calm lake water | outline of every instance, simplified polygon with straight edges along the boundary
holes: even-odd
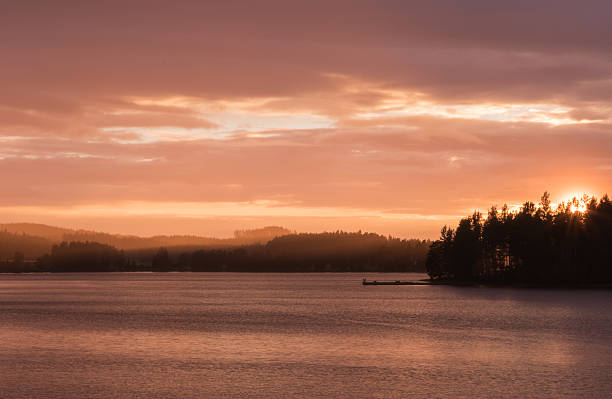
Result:
[[[308,274],[212,274],[171,273],[167,274],[116,274],[0,275],[0,398],[81,398],[85,397],[200,398],[393,398],[421,397],[580,398],[612,397],[612,291],[511,289],[435,286],[361,286],[361,279],[420,279],[424,275]]]

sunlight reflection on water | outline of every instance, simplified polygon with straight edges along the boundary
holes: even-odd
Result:
[[[361,286],[360,279],[420,279],[422,275],[306,274],[112,274],[0,275],[0,339],[3,345],[0,360],[0,397],[191,397],[308,398],[493,397],[607,397],[612,390],[609,372],[612,366],[612,292],[430,286]]]

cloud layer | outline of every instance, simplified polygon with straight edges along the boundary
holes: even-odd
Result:
[[[141,1],[118,2],[24,1],[5,6],[0,17],[0,46],[3,89],[0,93],[0,178],[6,189],[0,199],[0,216],[7,220],[30,219],[136,233],[185,232],[224,234],[242,225],[276,222],[298,229],[358,228],[408,236],[434,236],[441,225],[465,213],[497,203],[536,199],[543,190],[550,190],[557,199],[583,191],[599,195],[610,190],[612,179],[612,27],[612,6],[606,1],[592,1],[587,8],[572,1],[517,2],[497,4],[484,1],[289,2],[279,1],[206,3]]]

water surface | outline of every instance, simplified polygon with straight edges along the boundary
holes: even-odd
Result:
[[[450,397],[553,398],[606,397],[612,396],[612,292],[593,290],[553,290],[430,286],[361,286],[360,279],[419,279],[422,275],[326,274],[257,274],[209,273],[119,274],[62,274],[0,275],[0,398],[48,397],[52,398],[113,397],[160,398],[363,398]]]

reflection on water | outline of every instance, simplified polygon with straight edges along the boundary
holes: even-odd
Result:
[[[0,275],[0,398],[25,397],[137,397],[354,398],[457,397],[609,397],[612,391],[612,292],[430,286],[360,286],[361,279],[419,279],[421,275],[312,274],[114,274]]]

